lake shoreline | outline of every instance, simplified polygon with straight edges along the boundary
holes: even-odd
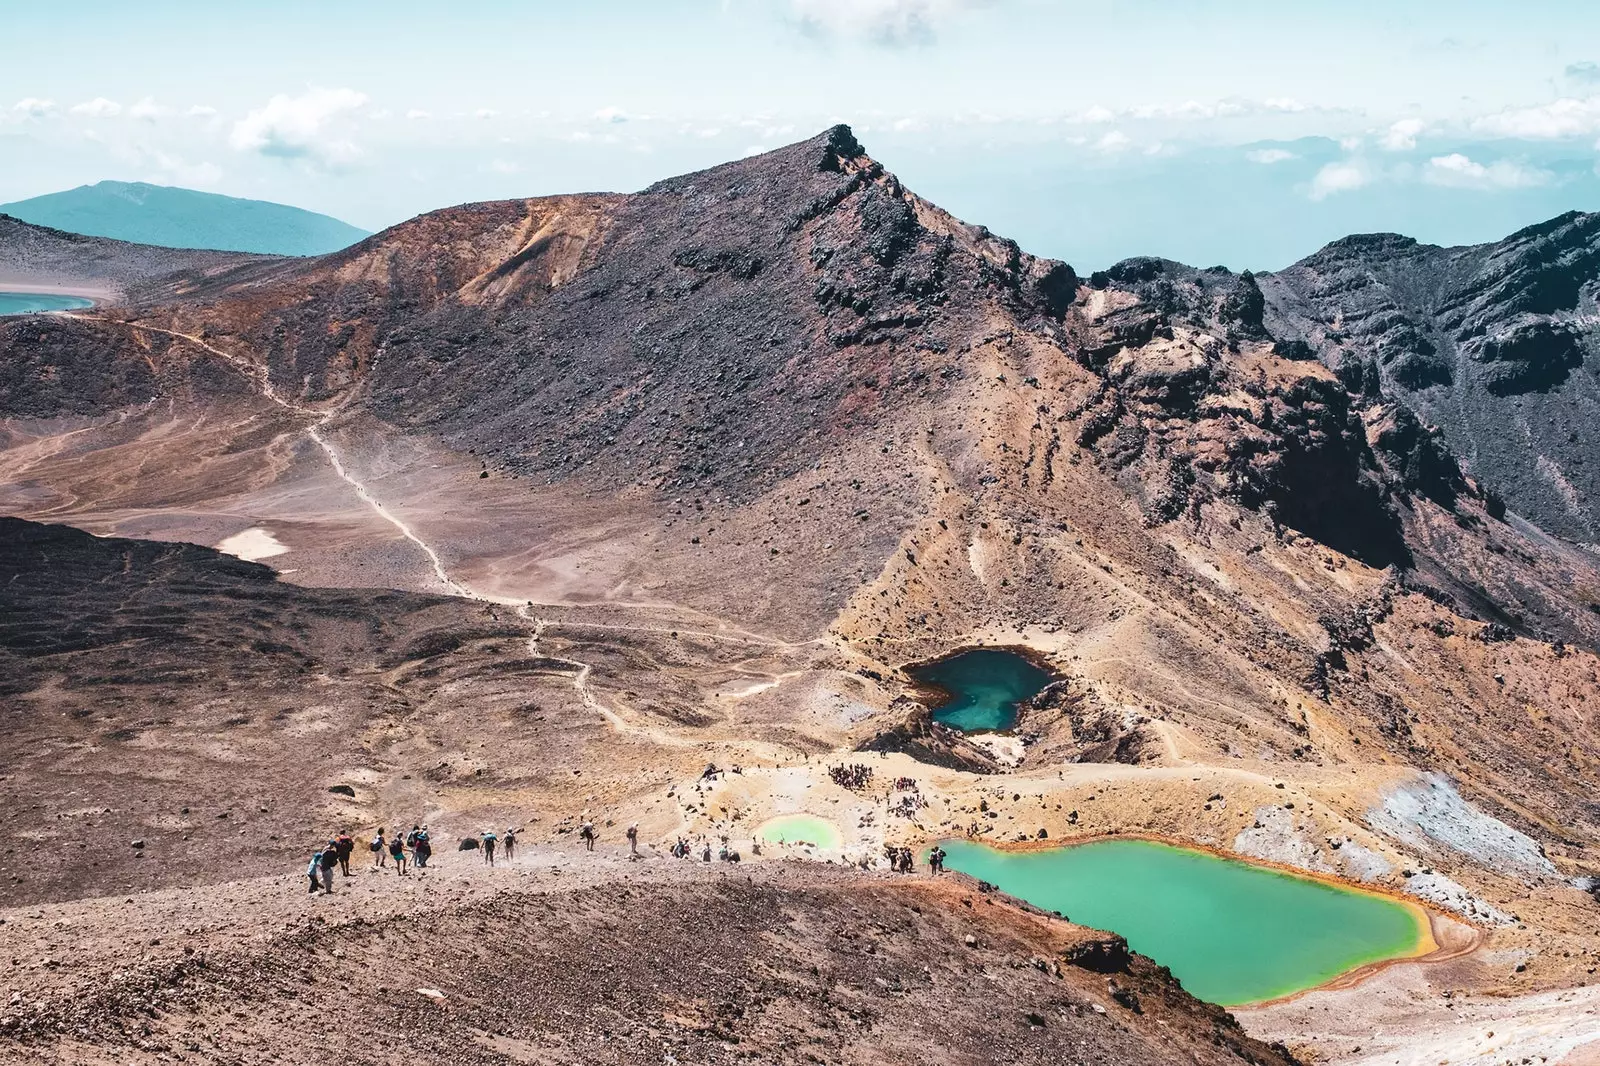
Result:
[[[1269,860],[1258,860],[1216,846],[1185,841],[1147,832],[1097,832],[1065,840],[986,841],[972,837],[941,837],[932,842],[959,841],[1007,853],[1028,854],[1117,840],[1134,840],[1198,853],[1397,904],[1411,915],[1417,926],[1417,942],[1412,951],[1356,965],[1323,982],[1284,995],[1221,1005],[1227,1010],[1262,1008],[1292,1001],[1313,991],[1350,988],[1399,963],[1443,963],[1471,954],[1485,943],[1488,935],[1481,929],[1401,892]],[[994,889],[1029,910],[1056,919],[1061,915],[1013,895],[996,885]],[[951,872],[979,884],[982,879],[952,868]]]
[[[1034,694],[1064,679],[1052,662],[1042,653],[1025,645],[997,644],[974,644],[960,646],[933,657],[910,661],[897,667],[898,671],[909,679],[909,689],[927,709],[932,720],[964,734],[995,733],[1004,736],[1015,736],[1023,718],[1024,705],[1033,695],[1018,700],[1011,724],[1002,728],[967,729],[947,722],[939,722],[938,713],[963,699],[962,694],[935,682],[918,677],[918,672],[927,672],[975,653],[991,652],[1014,656],[1044,675],[1047,679]]]

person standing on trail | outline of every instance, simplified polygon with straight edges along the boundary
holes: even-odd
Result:
[[[497,837],[493,829],[486,829],[481,835],[481,848],[485,862],[492,867],[494,863],[494,855]]]
[[[333,871],[339,860],[339,846],[337,840],[330,839],[322,850],[320,858],[320,873],[323,887],[325,894],[333,894]]]
[[[306,871],[309,881],[309,887],[308,894],[316,894],[319,887],[319,879],[321,868],[322,852],[319,848],[312,855]]]
[[[404,875],[406,862],[404,846],[404,834],[398,828],[389,843],[389,853],[394,862],[397,875]]]
[[[353,854],[354,841],[347,830],[341,830],[336,839],[337,856],[338,862],[345,877],[350,877],[350,860]]]
[[[426,869],[431,858],[432,851],[431,846],[431,840],[425,827],[417,835],[413,850],[413,864],[418,869]]]
[[[583,841],[587,851],[593,852],[594,850],[596,835],[595,828],[592,821],[585,820],[580,827],[580,837]]]
[[[638,850],[638,827],[637,823],[633,823],[627,828],[626,835],[630,850],[630,858],[635,860],[641,857]]]
[[[515,828],[508,827],[502,839],[503,848],[506,860],[511,861],[514,857],[514,850],[516,842]]]
[[[375,836],[369,844],[369,848],[373,856],[373,864],[375,868],[381,868],[387,864],[388,850],[383,828],[379,826]]]

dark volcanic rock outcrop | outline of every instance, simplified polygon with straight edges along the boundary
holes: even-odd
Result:
[[[1391,234],[1348,237],[1261,281],[1267,301],[1265,327],[1277,337],[1306,346],[1340,373],[1369,374],[1428,425],[1434,425],[1474,478],[1503,498],[1509,507],[1551,532],[1582,542],[1600,541],[1600,463],[1600,328],[1596,300],[1600,290],[1600,215],[1571,213],[1523,230],[1495,244],[1441,249]]]

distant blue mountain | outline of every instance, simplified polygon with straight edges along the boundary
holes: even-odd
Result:
[[[301,256],[322,254],[344,248],[370,234],[332,217],[284,205],[152,184],[105,181],[0,206],[0,212],[31,223],[76,233],[173,248],[206,249]]]

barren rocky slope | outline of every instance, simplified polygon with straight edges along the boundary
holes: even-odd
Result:
[[[298,768],[310,747],[358,793],[245,835],[284,863],[317,824],[429,818],[456,832],[539,814],[538,843],[556,845],[584,810],[640,822],[646,839],[732,834],[802,803],[838,821],[852,860],[963,829],[996,841],[1134,831],[1180,838],[1404,892],[1480,927],[1488,947],[1450,972],[1460,985],[1496,995],[1576,986],[1595,963],[1594,904],[1575,879],[1600,875],[1600,733],[1595,729],[1600,572],[1590,551],[1556,536],[1416,400],[1421,391],[1336,350],[1292,272],[1264,279],[1135,259],[1086,281],[905,191],[842,127],[796,145],[623,196],[560,197],[441,210],[316,261],[252,262],[145,286],[125,304],[74,317],[20,320],[2,332],[0,508],[105,534],[218,544],[246,531],[274,539],[277,583],[221,566],[268,617],[216,616],[224,634],[265,626],[300,671],[243,672],[239,697],[301,706],[304,719],[262,720],[255,755],[266,803],[220,774],[212,806],[269,808],[333,782]],[[956,743],[933,735],[902,666],[975,643],[1024,645],[1062,677],[1025,715],[1017,736]],[[237,753],[215,742],[221,668],[151,690],[111,677],[107,699],[171,704],[147,729],[152,745],[201,776]],[[71,720],[74,679],[98,676],[82,652],[31,660],[13,721],[81,749],[86,794],[114,795],[96,722]],[[882,775],[916,777],[928,804],[904,820],[827,781],[823,760],[883,748]],[[215,583],[187,578],[137,594],[172,607],[179,586],[203,590],[174,617],[210,618]],[[167,825],[180,769],[114,831]],[[481,629],[458,650],[395,652],[417,635]],[[146,881],[118,840],[102,890]],[[10,898],[32,902],[80,894],[66,872]],[[60,764],[30,763],[15,787],[58,791]],[[169,573],[200,558],[112,546]],[[174,861],[200,880],[228,876],[215,855]],[[712,784],[695,781],[707,760],[744,770]],[[131,593],[113,573],[91,587],[118,604]],[[384,601],[360,584],[430,593]],[[364,635],[344,610],[381,614]],[[173,819],[168,848],[196,829]]]
[[[1443,440],[1477,478],[1516,511],[1549,532],[1582,542],[1600,540],[1595,504],[1599,473],[1594,464],[1600,418],[1600,215],[1572,212],[1487,245],[1442,249],[1389,233],[1340,240],[1284,271],[1258,279],[1266,301],[1265,328],[1288,348],[1307,347],[1355,388],[1370,394],[1380,389],[1441,431]]]
[[[163,248],[79,234],[31,224],[0,213],[0,285],[24,285],[99,290],[110,296],[136,291],[141,283],[178,274],[193,277],[260,257],[232,253]]]

